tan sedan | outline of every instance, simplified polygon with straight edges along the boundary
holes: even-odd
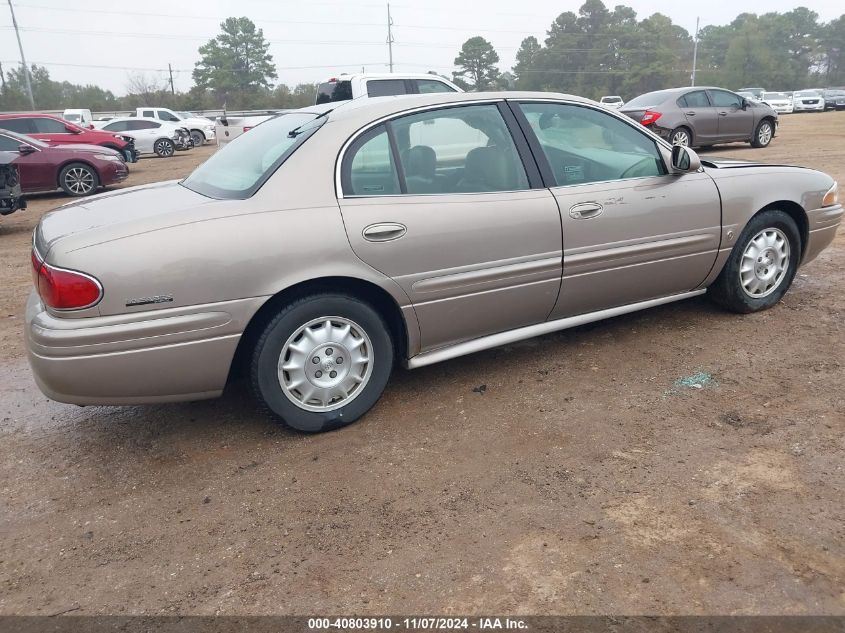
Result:
[[[581,324],[707,293],[728,309],[746,313],[771,307],[787,292],[799,265],[810,261],[832,241],[843,213],[833,179],[810,169],[699,159],[691,149],[671,146],[626,117],[579,98],[545,93],[421,94],[317,106],[276,116],[229,144],[184,180],[126,189],[70,204],[44,217],[35,231],[32,258],[37,287],[27,306],[27,346],[36,381],[51,399],[78,404],[128,404],[217,397],[239,369],[249,375],[259,402],[289,425],[304,431],[328,430],[356,421],[377,402],[397,361],[412,368]]]

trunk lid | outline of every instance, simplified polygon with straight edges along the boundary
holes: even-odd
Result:
[[[35,246],[41,256],[47,258],[58,242],[62,242],[63,250],[74,250],[96,243],[205,218],[211,207],[220,203],[181,186],[176,181],[165,182],[122,189],[69,203],[45,215],[38,224],[35,234]]]

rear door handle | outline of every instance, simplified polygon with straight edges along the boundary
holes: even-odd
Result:
[[[593,202],[586,203],[580,203],[572,206],[569,211],[570,217],[574,219],[588,219],[596,217],[603,213],[603,207],[601,204]]]
[[[363,236],[365,240],[373,242],[383,242],[390,241],[401,238],[407,231],[407,227],[399,223],[376,223],[367,226],[363,230]]]
[[[728,114],[728,112],[724,111],[718,112],[719,116],[727,116]]]
[[[691,111],[689,112],[685,112],[685,115],[688,116],[695,116],[696,114],[695,112]]]

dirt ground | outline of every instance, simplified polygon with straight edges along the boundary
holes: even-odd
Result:
[[[23,306],[30,286],[30,233],[41,214],[67,200],[57,195],[36,197],[28,210],[0,220],[0,382],[0,614],[320,614],[330,613],[663,614],[845,614],[845,391],[845,233],[817,260],[802,270],[782,304],[764,313],[740,317],[722,312],[703,297],[415,370],[396,372],[382,400],[362,421],[342,431],[316,436],[297,435],[260,417],[242,384],[215,401],[146,407],[80,408],[50,402],[35,388],[25,361],[21,334]],[[705,153],[822,168],[845,184],[845,113],[784,115],[779,135],[768,149],[732,146]],[[127,186],[184,175],[214,148],[204,148],[170,159],[146,159],[133,166]]]

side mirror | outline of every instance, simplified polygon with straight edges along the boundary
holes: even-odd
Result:
[[[749,100],[747,98],[743,98],[741,105],[741,109],[744,110],[746,110],[750,104]]]
[[[690,148],[678,145],[674,145],[672,149],[672,167],[675,172],[697,172],[701,167],[701,161],[697,154]]]
[[[69,125],[65,125],[65,130],[70,133],[75,134],[79,134],[81,131],[77,128],[73,126]]]
[[[25,144],[21,144],[18,148],[18,152],[22,155],[27,155],[35,152],[36,150],[35,148],[29,145]]]

